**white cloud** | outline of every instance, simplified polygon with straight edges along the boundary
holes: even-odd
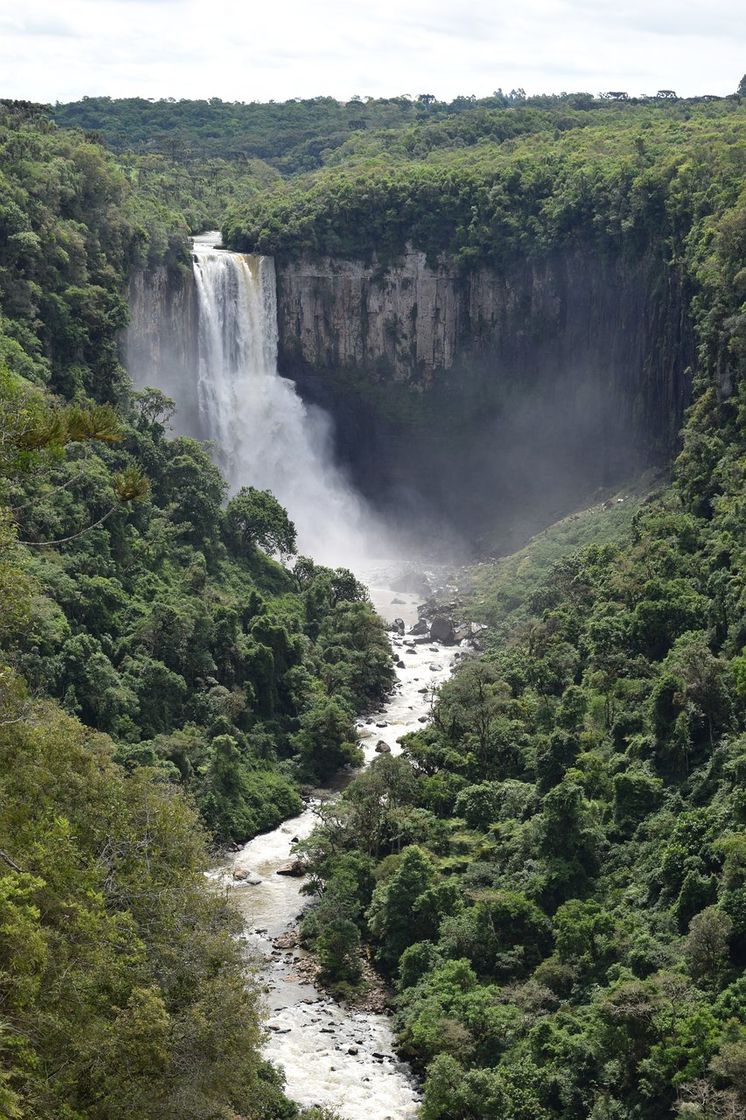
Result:
[[[341,97],[431,92],[443,98],[521,86],[530,92],[619,88],[638,94],[669,86],[683,94],[732,92],[746,68],[746,5],[737,0],[569,0],[461,0],[393,0],[221,0],[67,0],[61,14],[58,0],[0,0],[0,96],[52,101],[73,99],[88,94],[194,97],[218,96],[228,100],[274,99],[325,94]]]

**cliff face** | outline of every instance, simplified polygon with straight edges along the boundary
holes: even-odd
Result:
[[[277,264],[280,371],[295,380],[301,392],[336,416],[339,452],[364,490],[405,500],[412,494],[466,526],[480,520],[487,508],[498,517],[530,503],[555,513],[584,493],[671,458],[689,391],[688,369],[695,359],[682,278],[652,253],[635,258],[605,257],[578,248],[500,270],[484,268],[464,275],[448,262],[431,269],[422,254],[410,250],[398,265],[385,269],[345,260],[299,260]]]
[[[494,526],[506,526],[501,542],[507,548],[602,487],[626,480],[647,467],[669,462],[675,450],[694,360],[687,291],[680,275],[651,253],[630,259],[574,250],[511,266],[461,273],[447,262],[431,269],[422,254],[410,251],[397,266],[386,269],[338,259],[276,261],[280,372],[294,381],[305,400],[322,407],[333,417],[335,450],[359,489],[378,504],[398,510],[403,521],[453,526],[467,538],[495,537]],[[155,384],[179,401],[178,430],[199,437],[197,295],[193,275],[159,269],[133,277],[130,290],[131,324],[126,337],[126,362],[138,387]]]
[[[162,266],[132,275],[129,288],[130,323],[124,338],[124,361],[136,387],[156,386],[180,403],[178,430],[195,437],[200,437],[195,369],[198,357],[197,295],[192,271],[169,271]]]

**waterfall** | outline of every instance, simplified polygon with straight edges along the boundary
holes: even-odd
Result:
[[[280,376],[277,367],[277,317],[274,261],[269,257],[240,254],[214,248],[217,234],[194,239],[193,265],[196,296],[193,354],[176,377],[170,373],[167,384],[158,383],[175,399],[177,428],[211,442],[211,450],[233,493],[246,484],[271,491],[288,511],[297,528],[299,551],[326,563],[359,566],[370,558],[371,542],[375,540],[374,551],[380,556],[381,531],[374,526],[375,519],[334,462],[331,423],[321,410],[303,403],[292,382]],[[136,383],[142,384],[158,370],[148,370],[146,376],[131,368]]]

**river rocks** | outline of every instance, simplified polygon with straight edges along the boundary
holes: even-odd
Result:
[[[409,633],[412,635],[419,636],[429,634],[429,625],[425,619],[421,619],[411,627]]]
[[[405,652],[408,654],[412,655],[416,655],[417,651],[413,648],[408,648]]]
[[[429,634],[430,639],[446,645],[455,643],[455,633],[453,621],[448,616],[438,616],[431,622]]]
[[[285,924],[284,896],[289,903],[288,922],[292,923],[303,906],[296,892],[303,879],[288,879],[285,891],[276,879],[274,889],[283,903],[282,914],[276,915],[274,898],[266,900],[269,907],[265,918],[265,890],[255,892],[258,906],[254,921],[265,921],[271,917],[272,937],[261,945],[260,982],[267,982],[273,1029],[268,1034],[267,1052],[271,1059],[287,1066],[289,1095],[309,1106],[315,1099],[328,1108],[338,1083],[355,1083],[370,1112],[354,1111],[356,1117],[412,1116],[417,1102],[408,1069],[397,1061],[388,1024],[367,1017],[391,1015],[393,995],[373,966],[369,950],[363,949],[363,981],[359,990],[333,1002],[331,993],[325,992],[317,959],[301,947],[297,927],[290,929]],[[355,725],[364,740],[367,758],[392,757],[399,749],[393,743],[402,733],[422,728],[433,687],[445,678],[452,662],[452,651],[438,650],[442,662],[438,676],[430,675],[426,653],[431,640],[426,623],[418,635],[389,634],[399,674],[399,696],[395,690],[385,707],[376,706]],[[280,854],[271,865],[280,875],[303,876],[306,871],[298,849],[287,845],[305,833],[305,822],[284,822]],[[249,847],[238,859],[242,863],[262,866]],[[385,729],[389,742],[376,737],[376,724]],[[263,840],[256,841],[258,859],[263,857]],[[420,655],[407,662],[405,649]],[[288,1005],[280,1015],[274,1002]],[[324,796],[314,791],[311,802]]]
[[[262,884],[262,879],[255,873],[246,868],[238,867],[233,869],[232,877],[235,882],[247,885],[256,886]]]
[[[404,621],[400,618],[395,618],[391,624],[390,629],[392,632],[397,633],[402,636],[405,634],[406,627]]]
[[[299,858],[279,866],[276,870],[277,875],[293,877],[303,877],[306,873],[306,869],[304,863]]]
[[[405,662],[400,659],[396,661],[396,667],[401,669],[406,668],[406,666]]]
[[[428,716],[422,716],[418,717],[418,722],[424,724],[428,722],[429,718]]]

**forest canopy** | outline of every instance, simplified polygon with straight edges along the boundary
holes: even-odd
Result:
[[[134,391],[119,360],[129,275],[151,264],[177,273],[188,267],[188,234],[213,219],[242,250],[394,260],[408,245],[464,269],[557,251],[581,238],[598,253],[655,253],[684,276],[696,346],[693,396],[671,482],[610,535],[576,549],[528,551],[511,569],[489,564],[470,577],[468,612],[487,627],[482,656],[470,659],[437,696],[431,722],[350,784],[306,846],[313,902],[301,931],[328,985],[348,995],[360,986],[370,954],[394,990],[398,1046],[424,1079],[423,1120],[741,1120],[746,1114],[746,642],[744,465],[746,461],[746,118],[739,98],[666,103],[603,102],[584,94],[529,100],[517,92],[443,104],[428,96],[342,104],[328,99],[264,106],[93,98],[71,106],[0,105],[0,1113],[43,1120],[293,1118],[278,1075],[260,1059],[261,1016],[236,943],[236,918],[204,884],[211,844],[243,840],[299,811],[302,785],[359,762],[354,716],[379,704],[394,680],[388,639],[355,575],[295,556],[295,527],[271,494],[248,486],[233,497],[202,444],[169,434],[170,402],[156,390]]]

